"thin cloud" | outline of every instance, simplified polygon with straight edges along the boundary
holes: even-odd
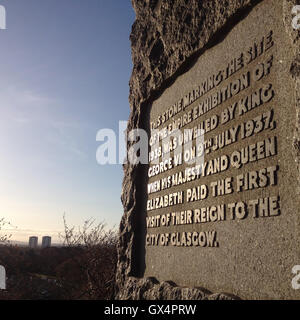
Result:
[[[28,124],[32,121],[28,118],[22,117],[17,117],[12,119],[14,120],[14,121],[20,124]]]
[[[45,106],[56,102],[55,100],[46,96],[28,89],[20,88],[15,87],[17,86],[11,86],[4,88],[6,87],[0,89],[0,96],[2,103],[4,107],[6,106],[14,110],[19,109],[33,108],[40,107],[40,108]]]
[[[62,103],[57,100],[42,94],[26,88],[19,88],[14,86],[0,88],[0,99],[2,107],[0,109],[0,121],[12,121],[19,126],[26,126],[30,125],[33,128],[37,126],[42,127],[43,131],[46,135],[46,141],[55,147],[61,148],[68,153],[82,160],[86,160],[88,157],[87,153],[80,147],[77,140],[82,130],[88,128],[85,124],[70,120],[60,119],[55,119],[55,115],[50,115],[49,111],[53,109],[62,106]]]
[[[26,242],[29,237],[32,236],[37,236],[41,238],[41,237],[46,236],[51,236],[53,241],[58,242],[60,239],[59,235],[62,233],[62,230],[45,230],[25,229],[14,229],[4,228],[6,229],[1,229],[1,233],[4,234],[8,234],[12,236],[10,239],[12,241],[21,241]]]

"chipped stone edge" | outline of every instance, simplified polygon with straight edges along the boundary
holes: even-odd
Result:
[[[298,187],[297,194],[300,194],[300,30],[297,31],[293,29],[291,25],[293,17],[292,14],[292,7],[300,3],[296,0],[283,0],[283,21],[285,26],[286,32],[290,39],[294,57],[290,67],[290,74],[295,84],[294,96],[295,110],[296,115],[295,120],[294,129],[293,150],[298,171]]]

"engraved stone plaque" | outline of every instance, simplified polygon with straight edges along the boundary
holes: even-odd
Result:
[[[271,298],[296,297],[297,293],[291,286],[292,268],[299,260],[299,197],[297,193],[297,174],[292,145],[296,120],[295,97],[295,84],[289,72],[292,56],[292,51],[282,18],[282,5],[277,1],[266,1],[253,9],[248,16],[234,27],[225,38],[204,52],[187,71],[178,77],[152,104],[150,114],[150,124],[151,132],[147,192],[145,276],[152,276],[161,281],[170,280],[181,286],[202,286],[212,291],[222,290],[246,298]]]
[[[149,131],[149,165],[125,166],[125,177],[123,185],[123,201],[125,212],[121,225],[118,273],[121,298],[150,299],[223,298],[219,293],[227,293],[243,299],[299,299],[297,268],[300,264],[299,131],[299,32],[292,29],[292,8],[295,1],[275,0],[249,1],[244,4],[239,1],[232,1],[230,6],[220,10],[225,0],[202,1],[203,7],[199,8],[199,2],[190,0],[190,21],[174,18],[181,9],[160,1],[152,8],[142,8],[133,0],[138,17],[132,36],[134,69],[131,81],[131,116],[128,129],[141,127]],[[183,29],[186,36],[180,36]]]

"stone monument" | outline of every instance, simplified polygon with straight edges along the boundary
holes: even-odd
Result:
[[[298,281],[295,266],[300,265],[300,230],[299,163],[300,147],[299,130],[300,33],[293,23],[293,9],[298,1],[278,0],[201,0],[176,1],[160,0],[132,0],[136,15],[131,36],[133,62],[134,66],[130,83],[130,100],[131,112],[127,131],[141,127],[149,134],[149,164],[125,164],[122,197],[124,213],[121,223],[118,250],[119,255],[117,277],[119,299],[300,299],[300,292],[294,284]]]

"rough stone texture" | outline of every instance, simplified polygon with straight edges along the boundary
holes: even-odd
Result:
[[[284,18],[284,22],[286,27],[286,31],[290,38],[293,46],[294,52],[293,51],[294,56],[294,60],[291,65],[290,72],[295,81],[295,105],[297,117],[294,135],[294,146],[296,157],[295,157],[297,164],[299,174],[298,175],[298,180],[300,183],[300,30],[297,32],[291,29],[290,25],[292,18],[291,10],[294,5],[299,4],[298,0],[284,0],[283,2]],[[300,186],[298,192],[300,192]]]
[[[229,294],[222,293],[218,294],[214,294],[202,288],[191,288],[177,287],[174,283],[170,282],[163,282],[159,283],[156,279],[152,278],[148,278],[138,279],[133,277],[128,279],[123,289],[120,293],[118,297],[119,299],[126,300],[132,299],[135,300],[234,300],[239,298],[233,296]]]
[[[130,83],[130,103],[133,114],[145,100],[149,99],[153,91],[162,89],[161,87],[164,81],[175,76],[178,69],[194,55],[198,53],[202,49],[218,35],[215,34],[223,28],[229,28],[234,24],[235,20],[241,19],[244,13],[260,1],[246,0],[201,0],[172,1],[164,0],[134,0],[133,4],[137,17],[132,29],[131,39],[132,47],[132,57],[134,66]]]
[[[127,131],[136,128],[148,128],[142,116],[149,105],[177,76],[185,72],[191,62],[202,54],[206,49],[215,44],[261,0],[186,0],[132,0],[136,15],[136,20],[132,28],[131,38],[132,48],[133,70],[130,82],[130,95],[129,99],[131,110]],[[118,292],[116,298],[121,299],[229,299],[234,297],[224,294],[212,294],[202,289],[181,288],[168,282],[159,283],[153,278],[143,279],[143,266],[140,265],[138,244],[140,235],[139,230],[140,226],[139,213],[142,206],[141,185],[143,178],[143,171],[140,165],[135,166],[129,165],[124,165],[124,179],[121,199],[124,207],[124,213],[120,226],[120,234],[118,248],[119,257],[117,275]],[[295,132],[294,148],[300,171],[300,134],[299,130],[300,118],[299,114],[300,102],[300,59],[299,32],[292,32],[290,27],[292,6],[297,4],[297,0],[277,0],[282,2],[284,8],[286,28],[293,44],[295,58],[290,70],[295,80],[295,107],[297,108],[298,120]]]

